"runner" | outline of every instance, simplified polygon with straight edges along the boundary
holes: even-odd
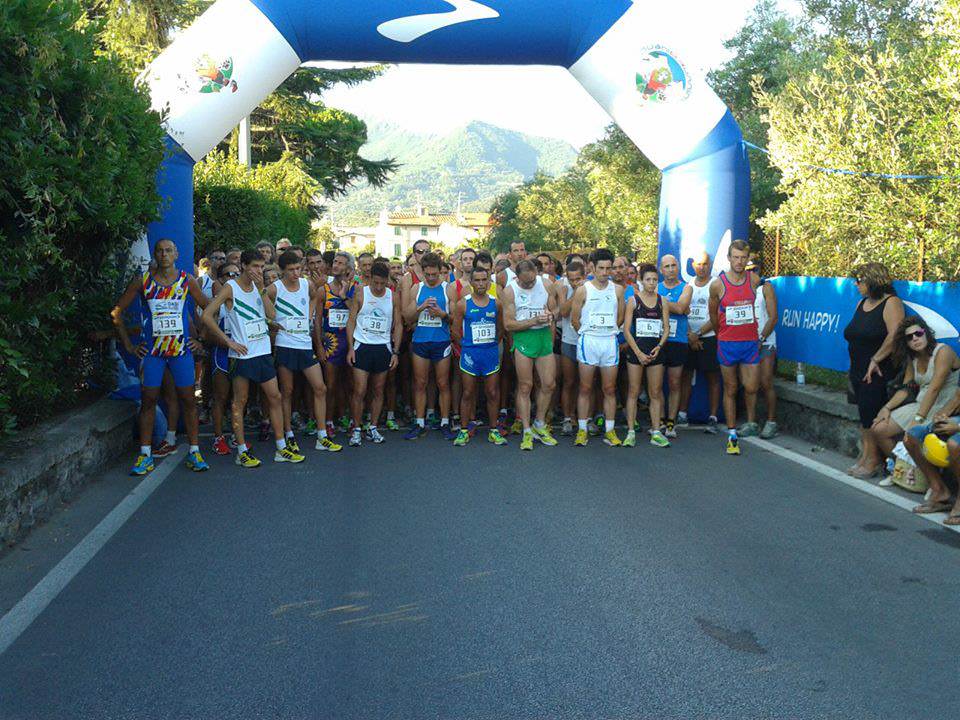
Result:
[[[718,416],[721,389],[720,378],[720,368],[717,356],[717,339],[710,317],[709,304],[712,260],[709,254],[704,252],[692,262],[696,275],[691,285],[691,298],[688,319],[688,337],[689,351],[682,378],[680,410],[677,423],[681,427],[689,425],[688,412],[694,372],[699,383],[706,378],[708,390],[709,415],[705,432],[711,434],[718,433]]]
[[[490,272],[489,267],[477,267],[470,272],[470,295],[459,300],[454,307],[453,334],[462,346],[462,353],[458,364],[462,372],[463,392],[461,406],[461,416],[463,424],[454,442],[455,447],[465,446],[475,432],[477,425],[473,420],[477,402],[476,389],[478,379],[482,378],[486,400],[488,418],[496,417],[499,401],[499,390],[500,350],[498,345],[503,333],[501,312],[497,300],[489,296]],[[507,443],[496,427],[488,429],[488,442],[499,446]]]
[[[231,455],[231,449],[223,433],[224,418],[230,397],[230,383],[228,348],[219,345],[203,323],[201,318],[201,329],[211,348],[212,366],[212,382],[213,396],[211,407],[212,428],[214,435],[212,446],[215,453],[222,456]],[[220,267],[216,289],[217,294],[228,280],[238,278],[240,274],[239,266],[226,263]],[[226,307],[221,305],[218,312],[218,328],[226,333]]]
[[[264,262],[260,254],[252,250],[242,252],[240,277],[228,280],[212,302],[206,307],[202,319],[209,333],[229,349],[230,369],[233,396],[232,411],[232,425],[237,447],[236,465],[246,468],[253,468],[262,464],[246,443],[244,433],[244,415],[251,382],[260,386],[262,398],[266,404],[276,446],[274,462],[301,463],[305,458],[288,447],[284,437],[281,398],[272,361],[267,321],[275,319],[275,309],[262,287]],[[225,326],[229,329],[229,335],[216,326],[219,308],[225,305],[227,309]]]
[[[292,242],[286,238],[282,238],[276,243],[274,256],[275,260],[285,251],[292,247]]]
[[[668,342],[662,352],[662,359],[666,369],[669,390],[668,403],[664,434],[669,438],[677,438],[675,427],[681,399],[682,377],[688,354],[688,314],[692,295],[692,288],[680,279],[679,274],[680,267],[677,258],[668,254],[661,258],[660,269],[663,279],[659,285],[659,293],[667,301],[670,314],[670,333]]]
[[[748,269],[754,272],[761,278],[754,309],[760,340],[759,391],[763,391],[767,412],[767,417],[759,436],[764,439],[771,439],[778,434],[778,426],[776,421],[777,397],[774,383],[777,356],[776,331],[778,320],[777,298],[774,286],[762,276],[761,263],[758,258],[748,263]]]
[[[262,241],[256,244],[255,249],[264,261],[265,265],[268,266],[275,263],[276,255],[273,245],[270,242]]]
[[[556,378],[556,363],[553,353],[553,338],[556,307],[550,288],[537,273],[535,264],[529,260],[522,260],[517,265],[516,276],[501,293],[505,330],[512,333],[513,356],[517,374],[516,407],[522,430],[521,450],[532,450],[534,438],[549,447],[557,444],[544,420],[555,388]],[[537,397],[536,420],[531,428],[531,397],[535,369],[540,383]]]
[[[449,425],[449,416],[451,399],[449,382],[451,349],[449,307],[446,283],[442,280],[440,259],[435,253],[426,253],[420,260],[423,281],[415,285],[405,300],[404,319],[408,324],[415,324],[411,346],[413,371],[413,401],[416,420],[404,438],[413,441],[425,434],[425,412],[427,401],[427,387],[431,366],[435,369],[436,382],[439,396],[440,416],[440,430],[445,440],[452,440],[456,437]]]
[[[347,362],[353,369],[353,392],[351,398],[351,406],[354,424],[349,444],[355,448],[362,445],[361,431],[364,400],[369,386],[371,393],[370,412],[371,422],[367,430],[367,438],[378,445],[386,439],[380,434],[376,425],[382,408],[384,387],[388,370],[397,366],[398,354],[395,348],[399,347],[402,331],[402,322],[399,299],[387,286],[389,279],[389,269],[387,265],[375,263],[371,269],[370,284],[357,290],[350,304],[350,313],[346,332],[348,345]]]
[[[371,269],[374,263],[374,256],[368,252],[364,252],[357,256],[357,281],[364,286],[369,285]]]
[[[477,253],[471,248],[465,248],[459,251],[459,262],[455,273],[456,277],[453,281],[447,284],[446,290],[448,307],[455,309],[460,300],[470,294],[471,276]],[[451,366],[452,425],[454,430],[459,430],[461,423],[460,411],[462,396],[462,373],[459,366],[461,351],[459,338],[452,333],[451,339],[453,358]]]
[[[510,251],[508,257],[509,265],[497,273],[497,282],[501,287],[505,287],[516,278],[518,272],[517,268],[520,262],[526,259],[527,255],[524,241],[520,240],[516,240],[510,242]]]
[[[141,277],[133,279],[119,299],[111,314],[114,325],[125,350],[140,359],[141,401],[138,418],[140,445],[140,453],[131,471],[132,475],[142,476],[154,470],[152,439],[157,404],[165,372],[169,371],[173,379],[190,445],[185,464],[193,471],[204,471],[209,468],[199,452],[199,431],[195,391],[195,379],[192,349],[201,347],[199,342],[187,336],[191,310],[188,297],[200,307],[206,307],[208,302],[195,278],[176,267],[178,252],[172,239],[161,238],[153,248],[154,268],[146,271]],[[139,345],[135,347],[129,337],[122,315],[138,297],[147,311]],[[169,429],[174,435],[174,445],[176,427]]]
[[[406,298],[413,287],[422,281],[423,273],[420,263],[422,257],[429,252],[431,247],[429,241],[422,239],[418,239],[413,245],[412,253],[409,261],[407,265],[407,272],[403,277],[400,286],[400,292],[401,298]]]
[[[322,350],[319,328],[311,332],[312,321],[318,304],[323,307],[325,298],[322,290],[318,291],[312,281],[300,277],[302,265],[297,253],[288,249],[278,258],[283,277],[267,288],[266,294],[276,310],[278,329],[276,340],[276,362],[281,392],[285,441],[293,453],[301,453],[292,428],[292,416],[295,373],[301,373],[311,388],[314,417],[322,419],[326,417],[326,387],[321,366],[317,359],[315,348]],[[336,452],[343,448],[328,438],[326,429],[324,425],[317,430],[316,450]]]
[[[627,342],[628,382],[626,413],[628,432],[623,444],[629,447],[635,446],[636,440],[635,424],[641,384],[645,375],[649,395],[650,443],[658,447],[669,447],[670,443],[661,430],[663,403],[663,387],[664,367],[661,353],[669,338],[670,318],[669,303],[665,301],[658,292],[658,270],[653,264],[642,264],[639,270],[641,289],[639,293],[633,293],[627,302],[623,330]]]
[[[728,429],[727,455],[740,455],[739,435],[756,435],[755,415],[759,373],[759,336],[754,310],[759,277],[745,269],[749,256],[749,246],[745,241],[736,240],[731,243],[728,254],[730,268],[711,283],[709,306],[712,325],[717,328],[718,355],[723,381],[723,403]],[[736,427],[738,387],[743,386],[748,422],[738,431]]]
[[[585,281],[585,267],[579,259],[574,258],[567,264],[565,276],[561,277],[554,287],[556,305],[561,318],[561,339],[560,366],[562,379],[561,394],[561,408],[564,415],[560,432],[565,436],[572,436],[574,432],[573,418],[576,416],[577,392],[579,373],[577,357],[577,347],[579,335],[573,326],[571,318],[574,293]]]
[[[578,288],[574,294],[571,315],[572,324],[579,334],[577,360],[579,364],[578,431],[575,441],[575,446],[585,446],[587,442],[587,419],[590,415],[591,395],[595,376],[599,369],[605,424],[604,444],[613,447],[621,446],[621,442],[615,431],[616,403],[616,387],[619,359],[617,335],[623,323],[623,288],[610,280],[612,273],[613,255],[609,250],[601,248],[593,253],[595,277]]]
[[[325,355],[324,371],[329,401],[327,405],[326,430],[329,437],[336,433],[335,422],[341,413],[347,421],[345,430],[349,428],[350,403],[348,389],[350,384],[350,375],[347,371],[347,326],[350,313],[350,305],[357,287],[354,278],[354,259],[350,253],[340,251],[335,254],[332,263],[332,279],[324,288],[325,305],[322,322],[323,332],[323,351]]]

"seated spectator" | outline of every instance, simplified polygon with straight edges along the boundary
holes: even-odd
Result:
[[[878,412],[871,429],[874,440],[884,457],[889,456],[902,433],[919,424],[926,424],[945,407],[954,395],[954,389],[960,376],[960,359],[952,348],[936,341],[935,336],[923,318],[914,315],[906,317],[900,324],[894,341],[893,358],[897,366],[905,368],[902,386]],[[915,383],[919,391],[915,401],[907,402],[910,395],[908,387]]]
[[[930,423],[914,425],[907,433],[904,439],[904,445],[917,466],[929,482],[929,493],[924,503],[915,507],[912,511],[919,514],[927,514],[951,511],[945,523],[951,525],[960,525],[960,500],[954,505],[951,501],[951,492],[944,481],[939,467],[934,466],[927,458],[924,452],[924,441],[928,435],[934,434],[947,441],[950,464],[949,470],[955,479],[960,483],[960,386],[954,395]]]

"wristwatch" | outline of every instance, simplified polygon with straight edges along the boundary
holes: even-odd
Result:
[[[923,422],[925,421],[925,417],[922,416],[918,414],[917,413],[914,417],[914,422],[918,423]]]

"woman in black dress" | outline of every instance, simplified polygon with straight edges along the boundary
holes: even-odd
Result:
[[[856,464],[847,470],[848,474],[863,479],[875,476],[882,467],[883,458],[870,432],[874,419],[887,400],[887,384],[896,376],[891,357],[898,325],[904,317],[903,302],[895,295],[890,274],[886,267],[879,263],[868,263],[854,268],[851,274],[863,299],[859,302],[853,317],[844,332],[850,355],[850,384],[858,406],[861,426],[861,452]]]

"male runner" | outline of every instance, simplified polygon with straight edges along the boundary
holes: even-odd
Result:
[[[368,252],[364,252],[357,256],[357,278],[361,285],[365,286],[369,284],[370,280],[370,275],[371,269],[374,263],[374,256]]]
[[[243,251],[239,248],[234,247],[229,249],[226,253],[226,262],[240,267],[240,258]]]
[[[612,268],[612,282],[625,288],[628,285],[626,273],[630,265],[629,259],[624,256],[617,256],[614,260]]]
[[[759,277],[745,269],[749,258],[749,246],[745,241],[736,240],[731,243],[728,253],[730,269],[711,282],[709,304],[711,323],[717,329],[718,355],[723,381],[723,403],[728,429],[727,455],[741,455],[738,432],[736,427],[738,386],[743,385],[747,422],[741,429],[744,434],[755,434],[757,425],[755,421],[756,401],[759,382],[759,335],[754,310]]]
[[[668,304],[670,316],[670,333],[668,341],[662,352],[662,359],[666,369],[669,392],[667,403],[667,413],[664,435],[669,438],[677,438],[677,433],[675,427],[681,399],[682,375],[688,352],[688,314],[693,289],[680,279],[679,274],[680,267],[677,258],[668,254],[661,259],[660,270],[663,279],[659,285],[658,291]]]
[[[141,476],[153,471],[152,438],[157,404],[165,372],[169,370],[174,382],[190,446],[186,461],[187,467],[195,471],[204,471],[208,468],[199,451],[199,431],[195,392],[195,379],[192,349],[201,347],[199,342],[188,336],[191,309],[188,298],[201,307],[207,306],[208,302],[195,278],[176,267],[178,252],[172,239],[161,238],[153,248],[154,267],[131,281],[113,309],[111,316],[118,335],[127,352],[141,359],[141,403],[138,418],[140,442],[140,453],[131,471],[132,475]],[[129,337],[123,317],[125,311],[139,297],[148,313],[142,328],[140,344],[135,347]]]
[[[227,348],[219,345],[203,324],[201,312],[201,331],[211,348],[212,382],[213,396],[211,406],[212,427],[214,436],[212,446],[215,453],[222,456],[231,455],[231,449],[223,433],[224,419],[230,396],[229,357]],[[225,262],[220,268],[215,289],[215,295],[229,279],[237,279],[240,275],[239,266]],[[226,308],[222,304],[218,312],[218,326],[223,332],[226,328]]]
[[[509,266],[498,272],[497,281],[500,287],[506,287],[511,281],[515,279],[518,273],[517,268],[520,262],[526,259],[527,255],[524,241],[520,240],[515,240],[510,243],[510,251],[508,256]]]
[[[577,392],[579,373],[577,354],[579,335],[572,322],[573,298],[576,290],[585,283],[585,267],[581,261],[575,257],[566,265],[566,275],[560,278],[553,288],[556,298],[556,305],[561,318],[561,354],[560,366],[562,379],[561,396],[561,406],[564,416],[561,431],[564,436],[573,435],[573,419],[576,414]]]
[[[265,265],[269,265],[275,263],[276,254],[274,250],[274,246],[270,242],[262,241],[256,244],[255,249],[264,261]]]
[[[553,353],[553,338],[556,309],[555,300],[549,291],[551,286],[540,277],[533,262],[529,260],[522,260],[517,264],[516,277],[501,291],[505,330],[512,334],[514,364],[517,372],[516,404],[518,417],[522,425],[521,450],[532,450],[534,438],[549,447],[557,444],[545,420],[556,383],[556,363]],[[537,398],[536,420],[531,428],[531,397],[535,369],[540,382]]]
[[[277,258],[285,251],[292,247],[292,242],[287,238],[281,238],[276,244],[274,257]]]
[[[471,275],[477,255],[476,251],[471,248],[464,248],[459,251],[454,280],[447,284],[446,288],[448,308],[455,309],[458,302],[470,293]],[[461,350],[458,337],[452,332],[451,341],[453,357],[451,364],[452,425],[456,431],[461,425],[460,409],[462,394],[462,380],[459,365]]]
[[[440,430],[445,440],[451,440],[456,437],[450,428],[449,417],[451,399],[449,382],[451,349],[449,304],[446,292],[447,288],[440,271],[441,261],[435,253],[426,253],[420,260],[423,281],[415,285],[405,299],[404,320],[415,327],[412,340],[413,398],[415,413],[415,422],[404,437],[408,440],[414,440],[426,434],[425,417],[427,386],[431,366],[434,367],[439,398],[440,414]]]
[[[708,253],[704,252],[692,261],[696,276],[690,285],[691,295],[688,318],[688,339],[689,351],[682,378],[680,410],[678,414],[677,424],[682,427],[688,426],[688,411],[692,388],[693,375],[696,371],[698,382],[706,381],[708,389],[709,415],[705,432],[711,434],[718,433],[718,416],[721,389],[720,380],[720,368],[717,356],[717,338],[710,316],[709,306],[712,260]]]
[[[406,298],[411,290],[413,286],[421,282],[423,276],[423,272],[420,263],[422,257],[430,251],[430,242],[424,239],[419,239],[413,245],[411,258],[408,264],[408,269],[401,282],[400,287],[400,291],[401,297]]]
[[[362,445],[361,433],[364,401],[369,386],[371,391],[370,410],[371,423],[367,429],[366,437],[377,445],[386,439],[378,432],[377,424],[383,404],[384,386],[388,371],[396,366],[398,361],[397,349],[402,335],[401,304],[393,291],[387,287],[389,279],[389,266],[376,262],[371,269],[370,284],[358,288],[350,304],[350,314],[347,327],[347,339],[348,345],[347,362],[353,369],[353,389],[351,404],[354,425],[349,444],[355,448]]]
[[[778,311],[776,291],[772,283],[762,277],[762,262],[758,259],[749,262],[747,267],[761,278],[754,309],[760,340],[760,362],[758,374],[759,389],[764,395],[767,412],[767,418],[759,434],[762,439],[771,439],[778,434],[778,426],[776,421],[777,397],[774,383],[777,357],[777,344],[776,327],[778,323]]]
[[[619,359],[617,335],[623,323],[623,288],[610,280],[614,257],[608,249],[600,248],[593,253],[595,277],[578,288],[574,294],[571,313],[572,324],[579,334],[577,359],[579,364],[578,431],[575,441],[575,446],[585,446],[587,442],[587,429],[594,378],[598,370],[600,374],[605,424],[604,444],[613,447],[621,446],[621,442],[615,431],[616,403],[616,387]]]
[[[325,295],[310,280],[300,277],[302,264],[294,250],[285,250],[278,260],[282,273],[281,278],[267,288],[267,294],[276,311],[276,320],[279,327],[276,337],[276,362],[281,392],[284,429],[286,443],[295,454],[301,452],[292,428],[292,411],[295,373],[301,372],[312,390],[314,416],[323,420],[326,416],[326,387],[321,366],[317,359],[316,349],[322,350],[319,328],[312,324],[317,306],[324,307]],[[343,448],[328,438],[325,426],[319,426],[315,449],[336,452]]]
[[[490,273],[489,267],[476,267],[470,273],[470,294],[456,302],[452,323],[453,335],[461,345],[462,350],[459,363],[462,373],[463,391],[461,407],[462,426],[454,442],[454,446],[466,446],[478,426],[473,420],[476,404],[476,388],[478,380],[482,377],[486,399],[488,417],[495,417],[498,409],[500,356],[499,343],[503,333],[502,316],[497,299],[489,297]],[[506,441],[495,426],[488,430],[488,441],[496,445],[505,445]]]
[[[258,384],[266,404],[276,445],[275,462],[301,463],[305,458],[288,447],[284,437],[281,398],[272,361],[268,322],[275,319],[275,308],[262,287],[264,262],[259,252],[248,249],[241,254],[241,274],[239,278],[228,280],[214,299],[205,309],[202,320],[208,332],[229,350],[233,397],[232,408],[232,425],[237,447],[236,464],[244,468],[253,468],[262,464],[246,444],[244,433],[244,414],[251,382]],[[226,305],[226,326],[229,331],[229,336],[216,325],[221,305]]]
[[[346,419],[350,413],[350,400],[347,392],[350,382],[347,361],[348,344],[347,331],[351,303],[357,288],[355,281],[354,258],[349,252],[338,251],[332,261],[332,279],[324,287],[325,305],[322,323],[323,333],[324,370],[329,400],[325,422],[328,437],[336,432],[335,424],[340,412]],[[348,420],[344,430],[350,428]]]

